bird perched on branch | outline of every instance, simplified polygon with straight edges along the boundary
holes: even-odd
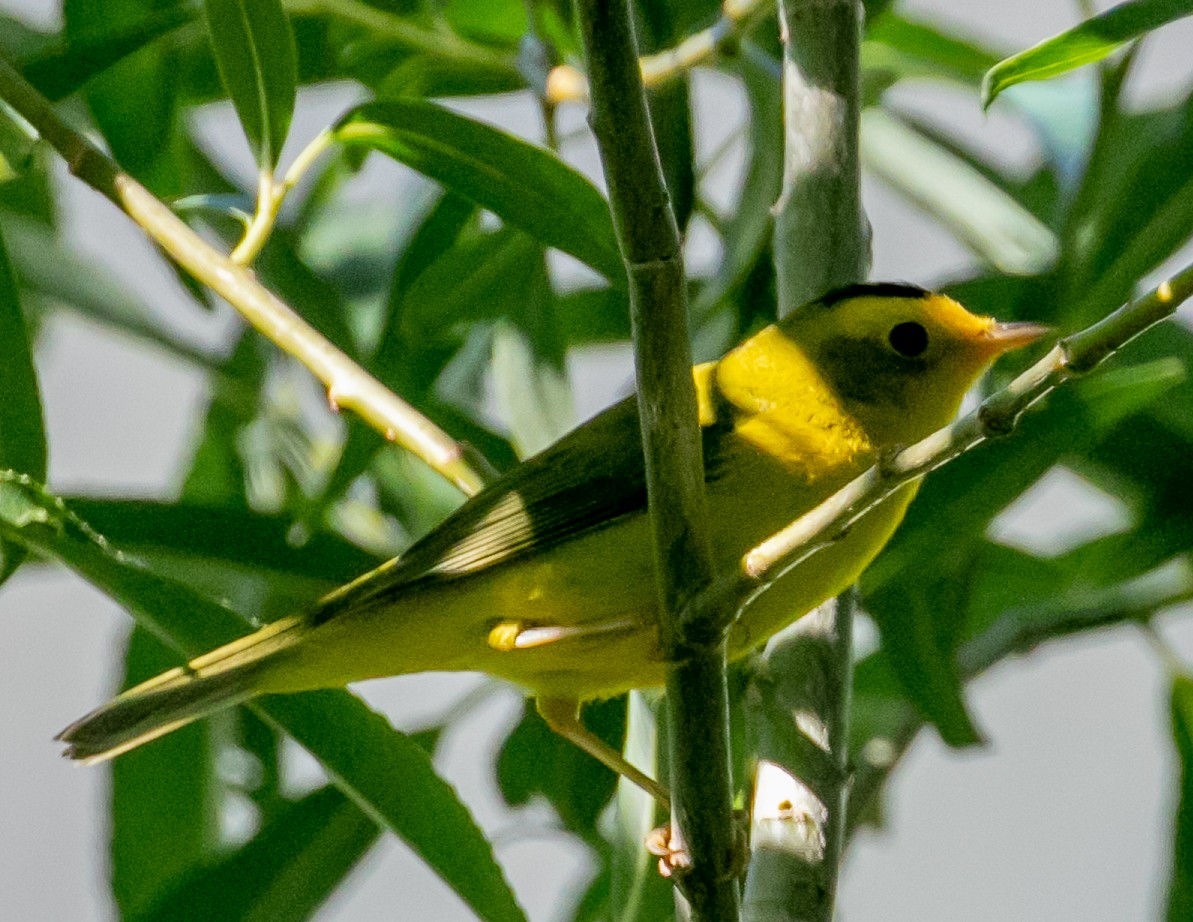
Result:
[[[664,682],[665,666],[658,641],[656,584],[636,400],[630,398],[601,413],[478,493],[404,554],[325,597],[307,612],[287,617],[129,690],[61,733],[69,757],[90,762],[109,759],[224,707],[261,695],[336,686],[371,678],[426,671],[478,670],[526,687],[551,727],[661,798],[663,789],[582,727],[578,703]],[[881,450],[919,440],[952,420],[967,390],[999,355],[1037,340],[1046,328],[976,316],[946,296],[907,285],[869,284],[834,291],[757,333],[717,361],[694,367],[716,567],[728,573],[753,546],[812,508],[875,462]],[[867,513],[843,538],[802,562],[746,606],[728,632],[729,656],[739,657],[854,581],[894,532],[916,490],[908,484]]]

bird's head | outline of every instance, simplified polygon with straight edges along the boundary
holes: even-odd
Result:
[[[835,291],[791,314],[779,324],[781,331],[797,343],[848,410],[876,444],[908,444],[947,424],[955,415],[967,390],[1001,354],[1037,341],[1049,328],[1035,323],[1005,323],[971,313],[952,298],[907,285],[864,284]]]

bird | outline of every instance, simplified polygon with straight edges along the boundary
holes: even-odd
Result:
[[[481,671],[527,689],[550,727],[664,802],[666,790],[583,726],[580,703],[665,683],[666,662],[660,647],[657,588],[637,402],[632,394],[489,484],[405,552],[324,597],[307,610],[273,623],[128,690],[61,732],[69,758],[91,763],[105,761],[196,720],[258,696],[338,686],[373,678],[430,671]],[[1001,354],[1037,341],[1049,328],[1030,322],[1002,322],[972,313],[948,296],[903,283],[861,283],[831,291],[749,337],[718,360],[694,366],[714,564],[719,573],[738,567],[744,554],[873,465],[883,452],[917,441],[953,420],[968,390]],[[727,631],[729,659],[745,656],[790,623],[850,586],[891,537],[917,489],[914,483],[902,487],[867,513],[841,538],[794,567],[746,605]]]

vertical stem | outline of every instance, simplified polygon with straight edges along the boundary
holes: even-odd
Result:
[[[588,60],[592,126],[599,146],[621,252],[627,268],[639,389],[638,396],[656,565],[660,588],[660,641],[669,666],[667,680],[674,811],[691,862],[679,877],[694,920],[732,922],[738,918],[740,898],[734,869],[736,848],[732,807],[724,640],[728,617],[714,608],[690,608],[690,604],[714,579],[704,488],[703,463],[687,326],[686,286],[681,243],[665,185],[646,105],[627,0],[578,0],[582,35]]]
[[[783,43],[784,184],[776,209],[774,242],[779,314],[784,316],[828,290],[863,279],[867,273],[868,251],[860,200],[859,127],[859,52],[862,9],[859,0],[778,0]],[[851,591],[837,599],[830,612],[804,619],[787,642],[792,661],[817,664],[819,676],[775,674],[769,678],[782,686],[782,699],[814,715],[826,732],[828,750],[839,771],[835,779],[821,779],[818,788],[825,813],[811,818],[824,848],[809,857],[759,847],[751,866],[745,893],[745,918],[752,920],[811,920],[825,922],[832,919],[843,844],[848,792],[847,750],[853,669],[852,618],[857,595]],[[773,663],[787,659],[783,651],[774,651]]]
[[[859,61],[861,5],[857,0],[779,0],[780,26],[784,40],[783,69],[784,167],[783,190],[776,206],[775,253],[780,317],[831,289],[860,280],[865,275],[868,259],[860,201],[859,128]]]

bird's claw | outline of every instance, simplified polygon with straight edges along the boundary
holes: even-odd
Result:
[[[668,823],[651,831],[646,837],[645,846],[649,853],[658,857],[658,871],[663,878],[680,878],[691,867],[692,859],[683,842],[673,835],[672,825]],[[734,812],[734,847],[728,877],[737,878],[744,876],[751,854],[749,839],[749,817],[747,812],[739,810]]]

